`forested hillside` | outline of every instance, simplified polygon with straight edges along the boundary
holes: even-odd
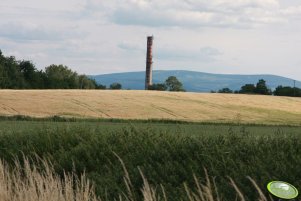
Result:
[[[84,75],[80,75],[66,66],[62,65],[51,65],[45,68],[45,70],[38,70],[35,66],[32,61],[21,60],[17,60],[14,56],[5,57],[0,50],[0,89],[85,89],[106,88],[104,86],[97,84],[95,80]]]

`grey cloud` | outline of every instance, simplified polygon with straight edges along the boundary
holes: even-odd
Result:
[[[301,5],[299,6],[292,6],[285,8],[287,9],[282,9],[281,12],[282,15],[295,18],[301,18]]]
[[[138,45],[134,43],[124,42],[119,43],[117,46],[119,46],[117,47],[123,50],[130,51],[140,52],[144,52],[145,51],[145,47],[144,49],[141,45]]]
[[[23,42],[30,41],[58,41],[66,39],[73,37],[82,37],[86,34],[84,32],[80,32],[76,30],[72,30],[73,27],[69,27],[71,30],[59,30],[58,28],[50,27],[52,26],[46,27],[45,25],[41,25],[19,22],[12,22],[10,23],[0,24],[0,37],[9,39],[15,41]]]
[[[98,58],[100,53],[94,48],[88,48],[83,45],[85,44],[73,44],[73,43],[69,41],[65,41],[60,43],[54,48],[48,49],[47,52],[48,54],[56,57],[60,57],[76,59],[88,59],[92,60]]]
[[[195,50],[191,50],[171,49],[158,49],[158,51],[154,53],[155,57],[160,60],[179,60],[183,61],[187,60],[191,60],[199,62],[212,62],[217,61],[219,56],[223,54],[217,49],[212,47],[201,47],[199,51]]]
[[[222,55],[221,51],[218,50],[218,49],[211,47],[202,47],[200,50],[201,55],[206,56],[215,56]]]
[[[145,60],[146,35],[153,33],[161,42],[155,43],[154,52],[154,60],[157,66],[168,69],[187,67],[196,70],[202,66],[202,70],[229,73],[270,73],[295,77],[300,77],[298,65],[300,48],[300,19],[301,14],[300,1],[296,0],[282,0],[280,6],[277,0],[121,0],[84,0],[62,1],[58,0],[46,1],[30,0],[26,1],[4,0],[0,4],[0,43],[4,53],[10,53],[18,58],[30,59],[36,62],[41,68],[52,63],[62,63],[69,66],[77,66],[79,71],[85,72],[90,74],[107,72],[128,71],[144,68]],[[252,31],[236,29],[247,29],[255,27]],[[268,24],[272,24],[263,28],[257,26],[264,26]],[[219,47],[223,52],[211,46]],[[240,58],[234,62],[232,58]],[[222,31],[221,28],[230,28]],[[195,45],[208,46],[201,47]]]
[[[178,27],[190,27],[194,28],[205,27],[222,27],[247,28],[263,24],[279,22],[283,21],[283,16],[280,15],[280,8],[277,0],[239,0],[235,1],[217,0],[206,1],[204,0],[184,0],[186,1],[177,0],[173,1],[169,0],[163,1],[155,0],[151,1],[135,0],[126,1],[118,0],[112,0],[113,3],[109,4],[109,12],[105,13],[108,20],[116,24],[123,25],[133,25],[155,27],[165,26]],[[105,12],[105,4],[102,4],[104,10],[101,12]]]
[[[73,17],[77,13],[80,11],[76,11],[64,10],[64,11],[42,8],[37,8],[26,6],[9,6],[11,7],[1,6],[0,4],[0,9],[1,7],[2,11],[0,14],[1,17],[4,17],[8,18],[13,16],[14,17],[22,18],[27,17],[37,18],[39,19],[43,18],[43,19],[51,17],[54,18],[64,18]]]
[[[9,23],[0,25],[0,37],[8,38],[9,39],[19,41],[26,41],[31,40],[29,41],[40,40],[57,40],[62,38],[62,35],[58,32],[54,32],[56,31],[49,30],[42,26],[39,26],[31,24],[16,23],[12,22],[14,23]]]

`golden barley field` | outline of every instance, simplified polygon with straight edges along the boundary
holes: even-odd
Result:
[[[94,118],[142,119],[168,119],[190,121],[228,122],[251,123],[278,124],[294,124],[301,125],[301,98],[252,95],[230,94],[195,93],[183,92],[169,92],[126,90],[23,90],[0,90],[0,116],[15,115],[24,115],[34,117],[46,117],[55,115],[65,117]]]

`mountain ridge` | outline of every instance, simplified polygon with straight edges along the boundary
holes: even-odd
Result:
[[[269,74],[253,74],[249,75],[237,74],[218,74],[185,70],[154,70],[153,73],[153,83],[161,83],[165,81],[169,76],[175,76],[182,82],[184,87],[187,91],[196,92],[205,92],[216,91],[225,87],[229,88],[233,90],[239,90],[242,85],[249,84],[256,84],[260,78],[266,80],[267,86],[273,89],[280,85],[285,86],[289,86],[293,87],[293,79],[282,76]],[[140,90],[144,89],[145,77],[145,71],[135,71],[133,72],[127,72],[107,74],[97,75],[91,75],[90,77],[95,79],[98,83],[103,84],[109,86],[111,83],[116,82],[121,83],[124,89],[131,89]],[[301,88],[301,82],[296,80],[296,87]]]

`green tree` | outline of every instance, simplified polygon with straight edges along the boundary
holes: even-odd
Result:
[[[6,57],[3,61],[3,71],[5,83],[4,82],[5,88],[14,89],[22,89],[26,87],[26,84],[23,76],[20,70],[19,65],[14,56],[9,56],[11,57]]]
[[[296,87],[295,88],[287,86],[282,87],[284,86],[281,86],[281,85],[277,87],[273,93],[276,96],[288,96],[295,97],[293,96],[300,97],[301,97],[301,89]]]
[[[104,85],[96,83],[96,81],[94,80],[96,85],[96,89],[106,89],[107,88],[106,85]]]
[[[234,92],[230,89],[228,88],[225,88],[221,89],[217,92],[220,93],[232,93]]]
[[[117,90],[122,89],[122,85],[120,83],[114,82],[116,83],[113,83],[110,85],[110,89]]]
[[[167,78],[165,82],[165,87],[166,85],[167,90],[172,91],[185,91],[184,87],[183,89],[183,85],[175,76],[171,76]]]
[[[266,81],[262,79],[261,79],[257,82],[256,87],[254,92],[257,94],[267,95],[271,95],[272,93],[270,89],[268,89],[268,87],[266,85]]]
[[[26,87],[26,84],[23,76],[20,70],[18,61],[16,60],[14,56],[6,57],[3,55],[1,51],[0,52],[0,88],[15,89],[22,89]]]
[[[22,61],[19,63],[19,67],[21,72],[26,80],[33,80],[36,72],[36,69],[34,65],[29,61]]]
[[[0,88],[4,89],[9,88],[10,82],[10,80],[8,72],[8,65],[10,66],[9,62],[8,64],[7,61],[7,60],[3,55],[0,49]]]
[[[42,71],[38,71],[35,67],[33,63],[29,61],[24,61],[24,60],[20,62],[19,61],[19,65],[20,71],[22,74],[26,83],[26,88],[34,89],[43,88],[44,88],[44,76]]]
[[[79,82],[79,88],[82,89],[95,89],[96,87],[96,82],[95,82],[89,78],[85,75],[80,75],[78,76]]]
[[[80,75],[78,76],[79,82],[79,88],[82,89],[106,89],[106,86],[105,85],[97,84],[98,83],[94,80],[96,79],[92,79],[85,75]]]
[[[155,84],[154,84],[150,86],[149,86],[148,90],[153,90],[162,91],[166,91],[167,89],[166,85],[163,83],[157,83]]]
[[[7,72],[6,74],[5,69],[3,65],[3,64],[0,63],[0,89],[2,89],[6,88],[6,86],[8,81]]]
[[[7,57],[3,56],[1,49],[0,51],[0,88],[21,89],[42,89],[46,88],[51,89],[101,89],[106,88],[106,86],[97,84],[96,81],[90,78],[85,75],[79,75],[74,71],[73,71],[66,66],[60,65],[52,65],[45,68],[45,71],[41,70],[37,70],[34,65],[31,61],[17,61],[14,56]]]
[[[239,93],[246,94],[254,94],[255,92],[256,86],[255,88],[254,84],[247,84],[243,86],[242,86],[240,90],[239,89]]]
[[[70,69],[66,66],[60,65],[52,65],[47,67],[46,66],[45,70],[47,82],[47,86],[48,88],[57,89],[71,89],[80,88],[78,74]]]

